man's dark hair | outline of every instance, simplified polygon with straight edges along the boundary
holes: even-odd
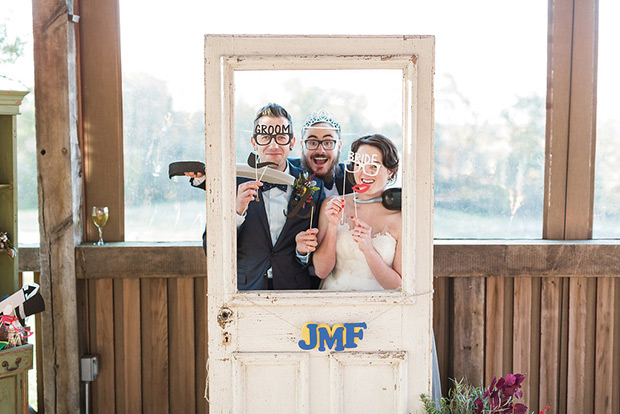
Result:
[[[256,129],[256,127],[260,118],[265,116],[276,117],[283,117],[287,119],[289,123],[291,135],[293,132],[293,126],[292,119],[289,113],[281,106],[275,103],[268,103],[257,112],[254,122],[253,127],[253,134]]]

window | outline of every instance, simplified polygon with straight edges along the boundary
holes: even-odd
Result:
[[[183,13],[183,19],[170,19],[170,7],[164,2],[120,1],[124,87],[126,226],[126,240],[199,240],[203,225],[202,210],[204,194],[183,182],[171,183],[166,176],[167,163],[181,159],[201,160],[204,155],[202,130],[200,124],[203,111],[203,37],[204,33],[345,34],[428,34],[436,36],[435,105],[435,205],[434,230],[436,238],[541,238],[542,226],[547,34],[547,3],[530,0],[512,4],[484,0],[444,3],[388,1],[371,14],[342,4],[329,4],[329,15],[348,15],[334,24],[304,24],[312,14],[306,7],[288,3],[281,7],[271,6],[267,15],[260,3],[247,1],[209,5],[183,0],[174,7]],[[528,21],[527,30],[523,30],[523,21]]]
[[[20,108],[21,114],[17,116],[17,163],[18,185],[18,241],[19,245],[28,244],[39,244],[39,236],[36,151],[35,117],[34,112],[34,70],[31,2],[9,2],[3,5],[2,17],[0,19],[0,63],[2,67],[0,78],[6,78],[18,85],[21,89],[31,91],[25,97]],[[4,49],[10,45],[18,47]]]

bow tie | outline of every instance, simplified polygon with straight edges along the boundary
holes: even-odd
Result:
[[[262,191],[265,192],[270,190],[273,188],[277,188],[285,192],[287,191],[287,185],[285,184],[276,184],[265,182],[263,182]]]

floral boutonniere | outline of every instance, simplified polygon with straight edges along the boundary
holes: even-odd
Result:
[[[300,210],[307,204],[312,203],[313,199],[313,194],[320,189],[313,180],[315,176],[315,173],[308,177],[308,173],[304,172],[294,181],[293,188],[295,196],[294,198],[293,209],[288,214],[284,213],[288,217],[296,216],[302,218],[311,217],[314,210],[314,203],[312,206],[311,212],[305,215],[300,215]]]
[[[302,200],[306,203],[310,202],[314,193],[320,189],[316,186],[316,182],[312,180],[315,176],[314,172],[309,178],[307,172],[304,172],[296,179],[293,186],[296,196],[296,200]]]
[[[0,232],[0,251],[4,251],[12,258],[14,258],[16,254],[16,249],[15,249],[6,232]]]

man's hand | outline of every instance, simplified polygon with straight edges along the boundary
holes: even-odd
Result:
[[[184,172],[184,175],[189,177],[192,178],[199,178],[204,176],[205,175],[201,173],[191,172]]]
[[[239,185],[238,187],[236,201],[236,213],[241,216],[247,209],[250,202],[254,200],[258,193],[258,188],[263,185],[261,181],[249,181]]]
[[[316,250],[318,243],[317,239],[318,229],[316,228],[311,228],[297,234],[295,238],[296,244],[296,249],[300,254],[305,255]]]

